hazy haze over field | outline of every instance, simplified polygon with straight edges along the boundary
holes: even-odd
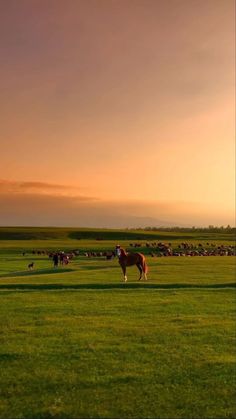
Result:
[[[234,0],[228,0],[55,0],[24,0],[20,1],[2,0],[0,7],[0,47],[2,59],[0,85],[1,122],[0,127],[1,152],[0,195],[0,225],[69,225],[108,227],[116,227],[177,224],[182,225],[234,224],[235,168],[234,135],[234,72],[235,68],[234,39]]]

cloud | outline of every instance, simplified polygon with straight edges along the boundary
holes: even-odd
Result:
[[[125,201],[103,201],[92,197],[80,196],[67,196],[54,194],[54,190],[52,187],[52,194],[42,194],[40,186],[38,192],[33,192],[25,187],[24,192],[21,192],[17,181],[17,192],[15,193],[10,190],[12,185],[8,189],[5,184],[1,189],[0,200],[0,218],[2,226],[54,226],[115,228],[157,226],[172,226],[176,225],[183,226],[206,226],[210,224],[221,225],[234,224],[234,215],[222,214],[216,210],[203,208],[200,204],[183,202],[159,202]]]
[[[86,189],[76,186],[57,184],[44,182],[30,181],[14,181],[10,180],[0,179],[0,193],[4,193],[9,194],[7,193],[18,194],[30,194],[43,195],[58,196],[62,195],[67,196],[78,196],[82,199],[82,198],[86,200],[92,199],[96,199],[95,197],[79,196],[79,191]]]

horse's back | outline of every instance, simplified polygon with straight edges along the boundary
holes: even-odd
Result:
[[[123,264],[123,263],[127,266],[131,266],[137,264],[142,264],[142,263],[145,259],[144,255],[140,253],[128,253],[124,258],[120,258],[119,262],[121,263],[119,264]]]

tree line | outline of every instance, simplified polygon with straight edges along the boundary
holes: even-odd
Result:
[[[207,227],[194,227],[196,226],[188,227],[181,227],[177,226],[171,227],[154,227],[148,226],[144,228],[140,228],[134,229],[132,227],[132,230],[138,230],[153,231],[174,232],[181,232],[179,233],[186,232],[196,232],[213,233],[213,232],[217,233],[221,233],[223,232],[235,234],[236,232],[236,228],[229,225],[225,226],[218,226],[210,225]]]

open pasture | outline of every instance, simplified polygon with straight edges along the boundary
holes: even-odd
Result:
[[[55,270],[50,259],[45,255],[32,255],[32,249],[65,250],[77,249],[112,250],[117,242],[126,248],[130,242],[139,240],[144,243],[148,238],[140,232],[134,237],[126,237],[124,232],[102,240],[97,236],[100,232],[89,238],[68,237],[68,231],[53,230],[54,236],[45,228],[43,232],[48,238],[40,237],[43,229],[21,230],[22,236],[3,236],[7,230],[2,231],[0,246],[0,283],[1,301],[0,312],[1,335],[0,357],[1,365],[0,386],[0,418],[204,418],[235,418],[235,357],[235,257],[177,257],[147,258],[149,269],[148,281],[137,282],[138,274],[136,267],[128,267],[128,282],[123,284],[121,270],[116,259],[76,257],[66,266],[62,266]],[[174,245],[188,240],[186,234],[162,233],[150,239],[163,241],[163,236]],[[218,241],[227,244],[232,243],[232,237],[211,237],[192,236],[190,241]],[[29,272],[26,267],[31,261],[35,261],[35,269]],[[25,237],[25,233],[33,233],[34,238]]]

